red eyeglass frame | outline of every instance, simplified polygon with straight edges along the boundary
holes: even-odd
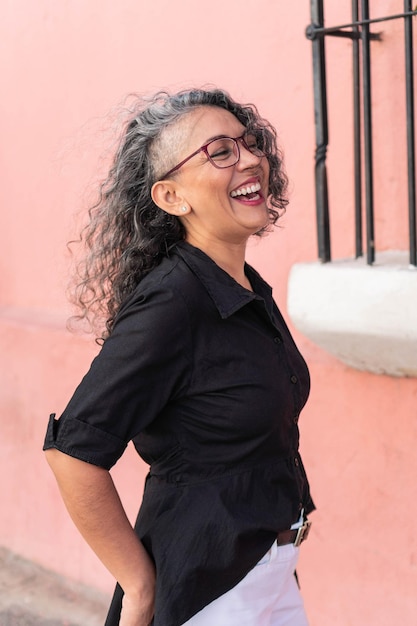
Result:
[[[224,135],[220,135],[215,137],[188,156],[162,176],[160,180],[164,179],[179,169],[189,160],[201,152],[204,152],[211,164],[218,169],[225,169],[234,166],[239,162],[240,156],[240,150],[238,142],[239,140],[246,149],[257,156],[262,157],[266,155],[261,149],[257,148],[256,149],[260,154],[257,155],[246,142],[245,138],[251,131],[246,131],[242,135],[236,138],[229,137]],[[237,148],[237,158],[235,162],[229,165],[223,166],[216,164],[216,163],[209,154],[207,149],[210,144],[220,139],[225,139],[232,140]]]

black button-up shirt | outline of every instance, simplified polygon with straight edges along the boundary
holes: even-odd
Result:
[[[75,457],[109,469],[121,455],[131,439],[140,455],[150,466],[142,503],[135,528],[156,563],[157,576],[154,626],[180,626],[203,607],[239,582],[269,548],[279,531],[289,529],[304,508],[307,513],[314,509],[299,452],[298,416],[309,394],[309,372],[272,297],[271,289],[248,264],[245,269],[254,291],[245,290],[200,250],[182,241],[139,285],[120,310],[112,332],[59,420],[51,416],[45,443]],[[118,588],[105,626],[116,626],[119,622],[121,592]]]

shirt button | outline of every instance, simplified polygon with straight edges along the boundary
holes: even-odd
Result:
[[[296,384],[298,380],[297,377],[298,376],[292,375],[290,378],[291,382],[294,384]]]
[[[297,424],[299,420],[299,415],[295,415],[293,419],[294,423]]]
[[[281,342],[281,338],[279,336],[275,336],[274,338],[274,342],[277,344],[280,344]]]
[[[297,468],[299,465],[299,461],[297,457],[295,458],[294,459],[294,463]]]

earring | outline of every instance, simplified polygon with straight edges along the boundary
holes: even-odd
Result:
[[[186,206],[182,206],[181,208],[181,212],[185,213],[186,211],[187,213],[188,209]]]

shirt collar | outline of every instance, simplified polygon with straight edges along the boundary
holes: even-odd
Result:
[[[201,282],[212,299],[223,319],[228,318],[238,310],[253,300],[263,300],[270,315],[272,312],[272,289],[251,266],[245,263],[245,271],[255,291],[251,292],[243,287],[201,250],[182,240],[176,246],[176,251]]]

